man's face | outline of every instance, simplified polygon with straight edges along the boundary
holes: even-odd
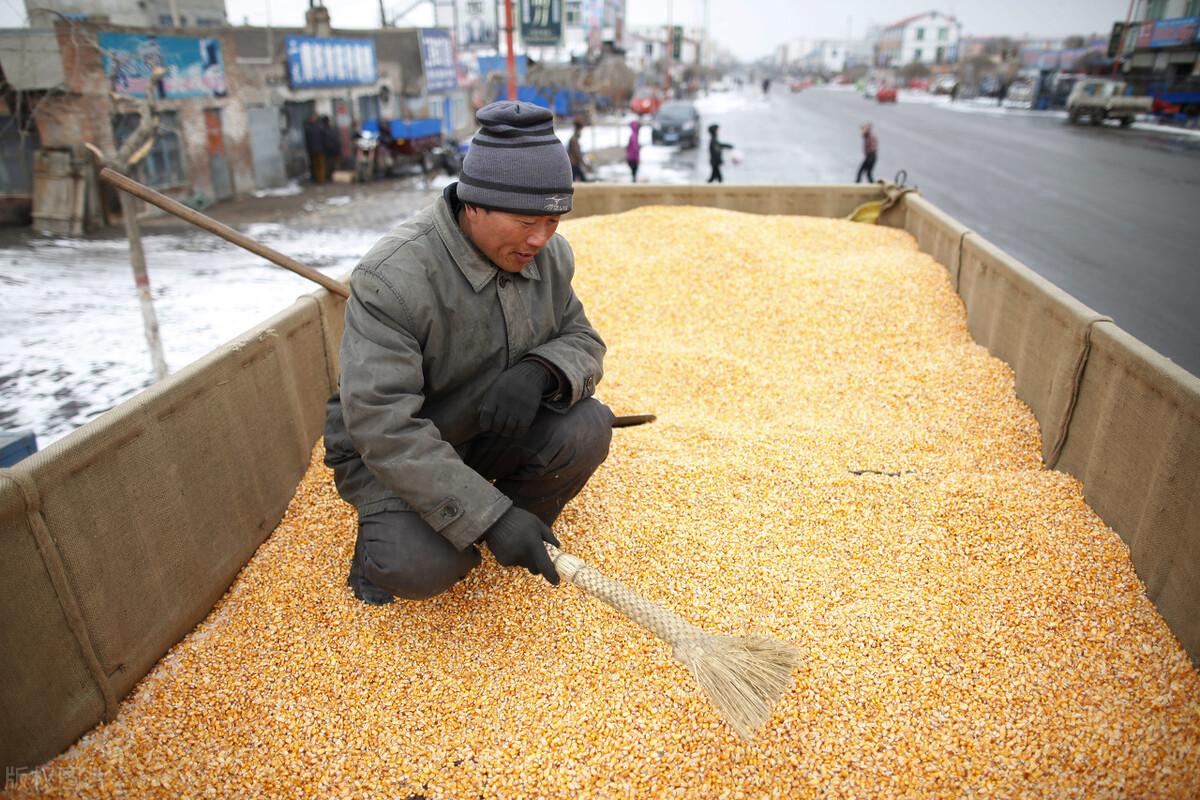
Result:
[[[464,210],[464,231],[485,256],[501,269],[511,273],[520,272],[538,253],[555,233],[560,217],[518,214],[467,206]]]

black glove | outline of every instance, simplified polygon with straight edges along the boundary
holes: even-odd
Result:
[[[481,404],[479,421],[482,431],[490,431],[506,437],[520,437],[527,433],[535,417],[543,395],[556,382],[547,367],[534,360],[524,360],[500,374],[486,392]]]
[[[559,542],[549,528],[537,517],[531,513],[513,506],[489,528],[483,539],[499,563],[505,566],[524,566],[533,574],[540,574],[554,586],[561,580],[545,548],[544,541],[559,546]]]

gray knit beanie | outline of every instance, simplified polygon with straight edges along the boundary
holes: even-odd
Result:
[[[514,213],[540,215],[558,215],[571,211],[573,190],[571,165],[563,145],[554,133],[553,116],[549,110],[526,102],[499,101],[481,108],[475,116],[481,127],[474,137],[464,161],[457,188],[457,196],[461,202]]]

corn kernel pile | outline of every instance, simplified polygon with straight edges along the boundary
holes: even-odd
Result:
[[[1039,427],[1014,394],[1011,370],[972,341],[946,273],[902,231],[825,219],[755,216],[714,209],[658,207],[563,224],[577,255],[576,289],[610,347],[599,395],[619,413],[657,413],[657,423],[616,431],[610,457],[555,526],[564,548],[700,626],[722,634],[758,633],[798,643],[804,660],[770,723],[751,744],[736,739],[662,643],[565,582],[559,589],[489,559],[454,590],[430,602],[375,608],[356,603],[345,584],[355,514],[338,500],[319,448],[288,513],[208,619],[170,653],[123,704],[120,716],[17,785],[14,796],[305,797],[892,797],[1011,796],[1186,797],[1200,787],[1200,678],[1143,591],[1122,541],[1085,505],[1076,479],[1041,468]]]

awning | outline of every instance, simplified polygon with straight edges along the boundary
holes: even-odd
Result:
[[[55,30],[42,30],[19,29],[0,31],[0,66],[8,83],[17,91],[47,90],[62,87],[65,82],[61,56]]]

